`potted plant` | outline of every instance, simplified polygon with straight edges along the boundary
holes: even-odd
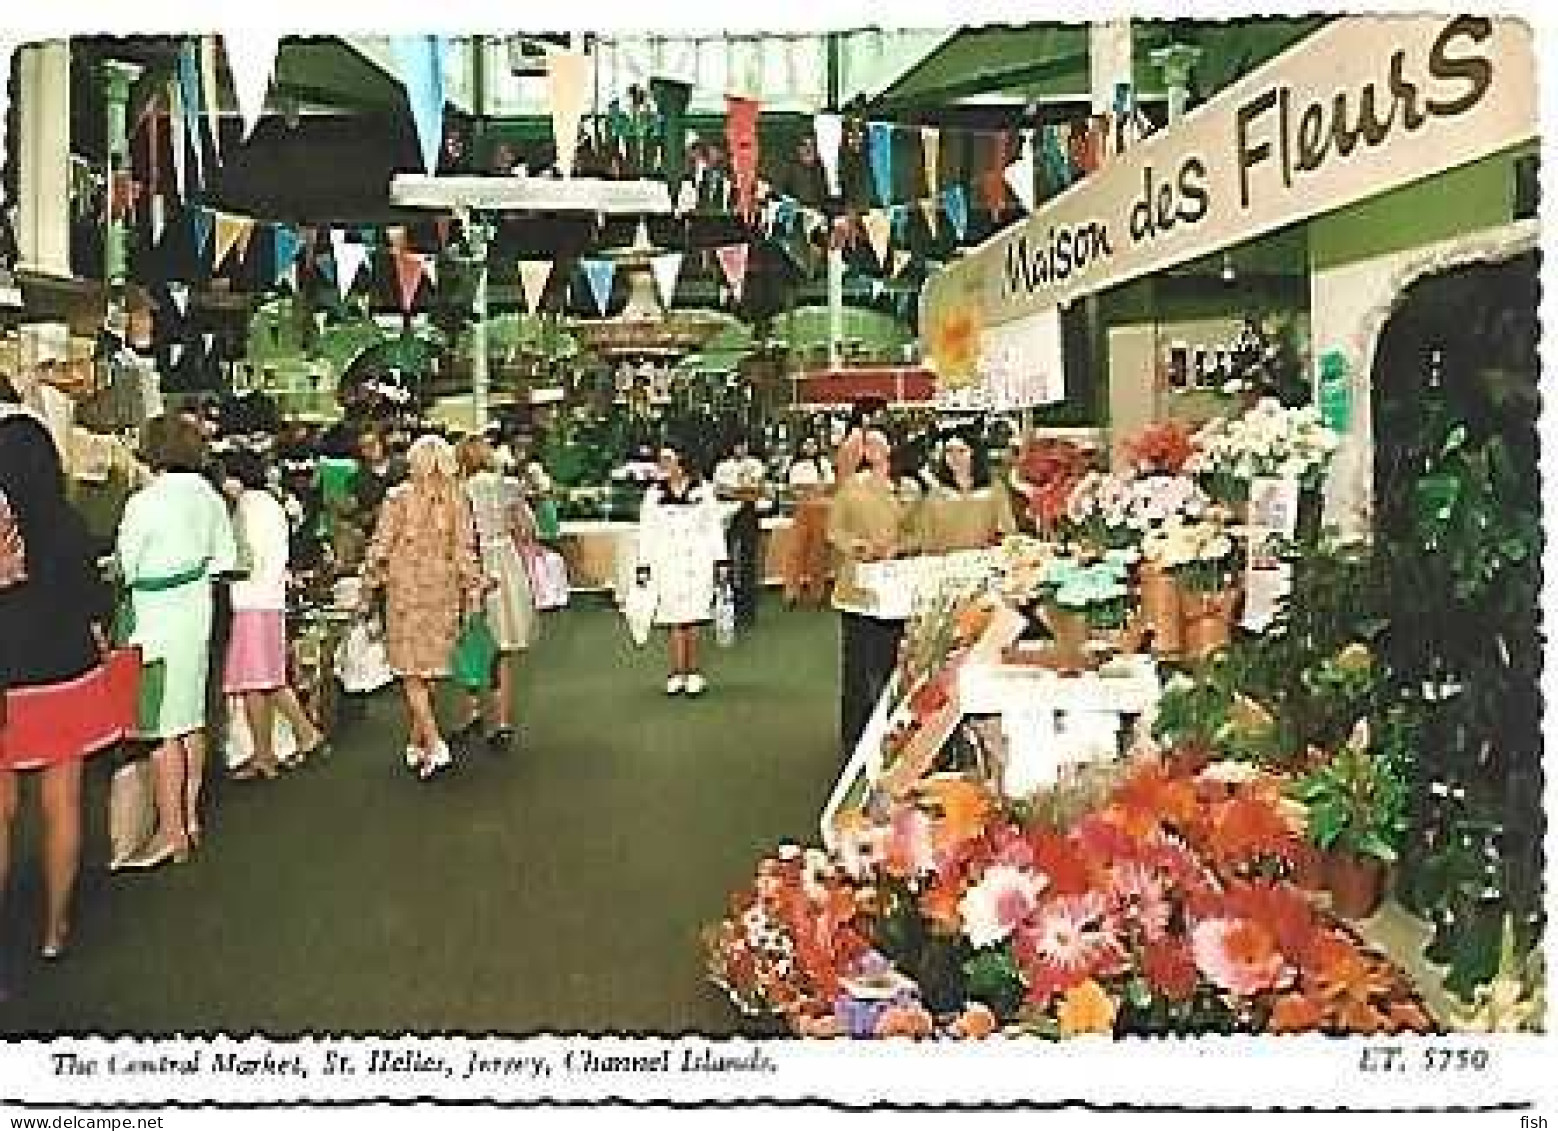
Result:
[[[1307,806],[1309,838],[1327,855],[1326,873],[1335,911],[1344,917],[1356,919],[1372,915],[1383,898],[1388,868],[1394,863],[1405,829],[1406,780],[1392,761],[1370,749],[1368,721],[1361,720],[1346,743],[1298,784],[1294,795]]]
[[[1238,594],[1232,585],[1235,546],[1219,522],[1211,519],[1188,520],[1176,515],[1143,539],[1143,557],[1168,574],[1175,584],[1181,616],[1179,643],[1184,655],[1200,660],[1226,647],[1231,639],[1233,616]]]

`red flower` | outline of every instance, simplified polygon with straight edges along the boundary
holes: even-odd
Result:
[[[1180,939],[1166,939],[1146,944],[1142,953],[1142,972],[1156,995],[1176,1002],[1187,1000],[1194,994],[1198,979],[1198,974],[1189,948]]]
[[[1212,818],[1209,849],[1214,858],[1227,864],[1237,866],[1265,859],[1293,860],[1299,849],[1298,838],[1285,818],[1269,800],[1246,797],[1236,797],[1215,807]]]
[[[1285,964],[1270,933],[1262,925],[1246,919],[1217,918],[1200,922],[1192,931],[1192,945],[1195,962],[1202,975],[1224,990],[1246,997],[1286,985],[1291,979],[1293,971]]]
[[[1178,474],[1194,452],[1190,436],[1179,422],[1170,421],[1146,429],[1134,439],[1126,441],[1124,447],[1128,458],[1139,474]]]
[[[1140,849],[1140,842],[1118,823],[1102,813],[1091,813],[1078,822],[1072,833],[1073,841],[1085,858],[1106,863],[1112,863],[1124,859],[1136,858]]]
[[[1250,882],[1234,882],[1224,896],[1225,914],[1231,917],[1248,919],[1260,924],[1270,932],[1278,947],[1290,962],[1302,966],[1307,964],[1320,939],[1319,925],[1315,908],[1304,894],[1288,883]]]
[[[1118,942],[1107,930],[1104,923],[1106,902],[1097,892],[1083,895],[1054,897],[1041,903],[1029,924],[1019,929],[1014,938],[1014,952],[1029,982],[1029,999],[1039,1004],[1046,1003],[1054,993],[1067,990],[1094,976],[1119,972],[1126,957]]]
[[[1025,835],[1031,850],[1032,866],[1049,877],[1050,883],[1048,891],[1056,895],[1080,895],[1090,890],[1091,884],[1088,866],[1084,858],[1071,841],[1052,831],[1034,828]]]
[[[1172,776],[1158,765],[1149,765],[1132,774],[1115,792],[1113,802],[1128,811],[1149,817],[1154,822],[1181,828],[1187,827],[1198,815],[1199,805],[1193,785],[1186,780]]]

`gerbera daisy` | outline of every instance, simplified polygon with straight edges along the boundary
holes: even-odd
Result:
[[[1092,892],[1082,895],[1057,896],[1042,904],[1031,924],[1019,933],[1018,956],[1029,976],[1030,996],[1044,1002],[1051,994],[1071,988],[1094,975],[1115,971],[1125,956],[1118,942],[1106,929],[1103,922],[1108,907],[1102,894]]]
[[[1139,925],[1145,938],[1151,942],[1162,938],[1168,927],[1173,908],[1161,879],[1155,870],[1139,862],[1128,861],[1111,868],[1108,894],[1110,915],[1119,928]]]
[[[1214,918],[1199,923],[1192,932],[1192,947],[1196,964],[1203,976],[1222,989],[1246,997],[1287,985],[1294,971],[1286,965],[1270,933],[1261,925],[1246,919]]]
[[[1041,874],[1007,865],[995,865],[986,870],[981,879],[966,892],[959,905],[964,933],[972,945],[978,948],[990,946],[1005,939],[1030,916],[1047,881]]]

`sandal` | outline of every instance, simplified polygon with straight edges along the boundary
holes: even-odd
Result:
[[[251,759],[235,770],[231,771],[228,776],[230,780],[242,782],[261,780],[273,780],[279,775],[281,763],[277,762],[265,767],[258,765]]]
[[[300,767],[309,759],[317,754],[328,754],[330,749],[329,739],[321,730],[319,736],[314,744],[306,749],[298,749],[288,756],[279,760],[278,765],[283,771],[292,771]]]

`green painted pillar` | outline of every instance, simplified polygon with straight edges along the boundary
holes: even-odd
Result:
[[[109,289],[111,307],[122,308],[124,286],[127,281],[127,230],[124,220],[116,215],[112,203],[117,181],[121,174],[128,175],[130,168],[128,145],[127,117],[131,86],[143,69],[137,65],[110,59],[103,64],[102,78],[106,107],[107,169],[107,188],[110,204],[105,216],[104,263],[104,279]]]

